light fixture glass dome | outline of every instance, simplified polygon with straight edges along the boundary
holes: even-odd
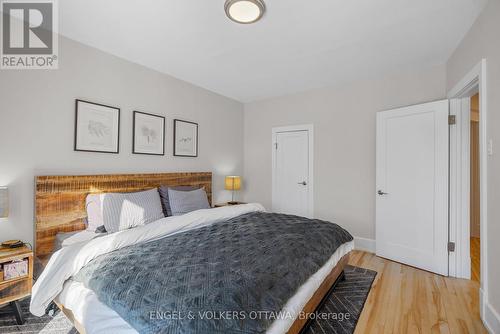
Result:
[[[265,3],[261,0],[226,0],[225,7],[226,15],[232,20],[238,23],[247,24],[253,23],[257,21],[264,15],[265,9]]]

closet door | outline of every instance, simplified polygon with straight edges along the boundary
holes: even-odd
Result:
[[[296,131],[278,131],[274,133],[273,138],[273,211],[275,212],[291,214],[306,217],[312,217],[312,190],[311,186],[312,180],[310,166],[310,130],[298,130]]]

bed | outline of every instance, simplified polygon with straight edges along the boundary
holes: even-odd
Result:
[[[154,256],[156,251],[170,254],[178,250],[187,253],[182,247],[198,237],[202,242],[196,241],[197,246],[186,249],[202,249],[204,243],[209,251],[223,242],[213,237],[228,238],[238,231],[244,236],[239,239],[262,237],[261,233],[279,236],[281,229],[285,235],[295,238],[308,233],[310,227],[317,223],[318,233],[315,238],[321,239],[321,229],[331,230],[333,224],[296,217],[266,213],[262,206],[253,204],[196,211],[180,217],[168,217],[138,229],[134,229],[100,237],[84,236],[80,239],[77,233],[85,229],[85,197],[90,193],[113,192],[131,192],[149,189],[163,185],[174,186],[188,186],[204,187],[211,203],[212,173],[167,173],[162,174],[105,175],[93,176],[45,176],[36,178],[36,234],[35,255],[48,266],[35,286],[31,310],[39,316],[53,299],[81,333],[97,333],[112,332],[119,333],[160,332],[164,325],[173,321],[155,323],[155,327],[141,327],[136,318],[128,319],[128,314],[143,313],[143,309],[129,310],[113,303],[116,299],[112,292],[99,288],[111,275],[107,274],[99,277],[95,273],[105,269],[114,273],[120,272],[120,267],[115,264],[143,251],[140,257]],[[299,333],[308,321],[307,314],[312,313],[332,287],[343,275],[343,270],[353,246],[352,237],[338,227],[342,237],[336,236],[324,241],[326,251],[318,252],[317,256],[301,263],[310,270],[296,268],[293,277],[274,278],[267,283],[273,288],[273,294],[269,296],[267,291],[251,294],[222,278],[210,284],[216,285],[225,282],[221,289],[229,291],[239,291],[241,295],[234,293],[223,305],[230,310],[231,298],[238,300],[256,295],[257,302],[243,304],[270,306],[266,309],[273,310],[279,305],[280,316],[256,322],[236,317],[224,321],[224,326],[243,326],[236,331],[217,327],[200,330],[200,319],[193,323],[177,319],[176,326],[184,326],[183,331],[202,333],[206,332],[271,333]],[[263,272],[264,259],[271,247],[254,253],[261,258],[253,263],[248,256],[238,272],[238,263],[230,263],[228,275],[239,273],[228,281],[233,282],[244,276],[241,272],[254,265],[254,272]],[[277,267],[295,254],[300,258],[306,258],[296,248],[283,246],[283,258],[279,259],[271,254],[268,261]],[[54,254],[58,234],[69,232],[75,241]],[[222,251],[215,250],[213,256],[220,260],[228,255]],[[275,273],[290,276],[290,263],[280,272]],[[205,260],[195,258],[191,264],[202,266]],[[153,280],[171,284],[169,280],[161,277]],[[230,255],[237,250],[229,241]],[[211,297],[212,288],[207,289],[205,298]],[[262,303],[262,296],[275,298]],[[296,239],[281,241],[284,246]],[[218,326],[217,320],[212,320],[210,326]],[[279,237],[275,237],[270,243],[280,242]],[[313,253],[314,245],[310,252],[305,246],[303,252]],[[169,260],[163,259],[161,263],[167,266]],[[248,253],[253,252],[252,247],[247,246]],[[150,291],[140,291],[141,296]],[[146,270],[135,268],[140,273]],[[204,270],[200,269],[192,272],[198,273]],[[295,285],[287,282],[296,280]],[[275,290],[283,291],[280,296]],[[267,224],[257,225],[267,220]],[[210,263],[218,262],[211,258]],[[186,286],[178,285],[187,291]],[[269,277],[262,273],[265,280]],[[167,298],[162,303],[170,302]]]

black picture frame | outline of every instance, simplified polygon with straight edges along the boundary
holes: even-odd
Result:
[[[135,154],[145,155],[164,156],[165,154],[165,148],[166,130],[165,123],[166,119],[164,116],[148,113],[138,111],[134,111],[133,114],[133,123],[132,146],[132,153]],[[162,123],[162,153],[157,153],[139,152],[136,147],[136,118],[137,114],[140,114],[161,119]]]
[[[119,154],[120,146],[120,120],[121,112],[120,108],[108,105],[102,104],[80,99],[75,99],[75,111],[74,134],[74,151],[81,152],[104,153],[115,154]],[[117,122],[116,145],[116,150],[101,150],[85,149],[79,148],[78,136],[79,122],[78,124],[80,110],[78,105],[81,103],[89,104],[107,108],[108,108],[110,112],[117,112]]]
[[[198,157],[199,138],[198,133],[198,129],[199,127],[198,123],[178,119],[174,119],[173,142],[173,155],[177,157]],[[177,144],[177,137],[178,131],[177,126],[182,123],[187,124],[194,125],[196,129],[195,132],[196,137],[195,146],[195,153],[191,155],[189,154],[180,154],[178,153]]]

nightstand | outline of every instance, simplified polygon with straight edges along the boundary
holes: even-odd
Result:
[[[16,320],[19,325],[24,324],[24,319],[18,301],[23,298],[31,295],[31,291],[33,278],[33,253],[29,248],[25,246],[17,248],[6,248],[0,246],[0,265],[2,266],[2,270],[0,273],[0,305],[9,303],[13,309]],[[9,279],[5,279],[5,272],[3,265],[20,260],[28,260],[28,272],[26,275]]]
[[[244,204],[248,204],[244,202],[236,202],[232,203],[226,202],[227,203],[223,203],[217,204],[214,206],[215,208],[228,206]]]

